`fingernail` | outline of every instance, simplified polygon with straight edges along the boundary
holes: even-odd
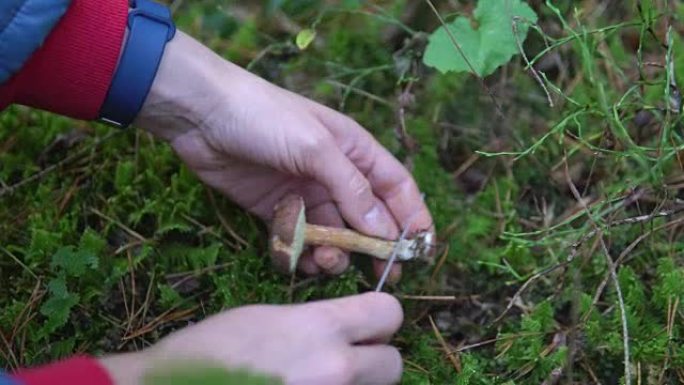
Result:
[[[385,213],[376,203],[373,208],[364,215],[364,221],[367,225],[374,235],[385,238],[390,238],[392,234],[389,225],[389,218],[387,218]]]

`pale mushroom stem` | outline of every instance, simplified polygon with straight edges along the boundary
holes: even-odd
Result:
[[[387,260],[391,255],[396,244],[395,242],[364,236],[351,230],[306,224],[305,235],[305,243],[310,245],[323,246],[333,246],[344,250],[357,252],[370,255],[380,259]]]

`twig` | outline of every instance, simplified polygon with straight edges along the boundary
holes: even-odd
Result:
[[[668,345],[672,342],[673,336],[673,331],[678,308],[680,301],[679,295],[677,296],[673,305],[672,301],[672,297],[668,298],[667,321],[666,327],[668,338]],[[658,378],[658,383],[662,383],[666,372],[668,368],[671,357],[671,349],[668,347],[666,350],[666,354],[664,362]]]
[[[535,281],[543,276],[552,272],[562,267],[566,266],[569,262],[565,261],[565,262],[560,263],[542,270],[532,275],[516,292],[509,302],[507,306],[504,310],[493,322],[495,324],[501,321],[505,315],[509,312],[525,290]]]
[[[444,251],[438,261],[430,277],[430,283],[434,283],[435,279],[436,279],[438,274],[441,270],[444,265],[449,254],[450,247],[448,243],[447,245],[446,243]]]
[[[208,194],[210,202],[215,210],[217,217],[223,228],[234,240],[246,248],[250,248],[250,244],[233,229],[218,208],[214,194],[211,190],[208,190]]]
[[[182,319],[191,315],[200,307],[198,306],[194,306],[190,308],[185,310],[179,310],[174,312],[174,308],[169,309],[153,320],[142,328],[133,332],[134,333],[128,333],[122,337],[122,341],[127,341],[146,334],[152,331],[165,322],[170,322],[176,320]],[[165,318],[169,317],[169,319]]]
[[[199,277],[200,275],[215,271],[217,271],[230,266],[234,264],[234,261],[228,262],[200,269],[200,270],[181,273],[176,273],[167,275],[166,278],[169,279],[180,278],[180,280],[174,283],[170,286],[174,289],[185,283],[194,277]]]
[[[459,347],[453,350],[451,354],[455,354],[476,348],[484,346],[503,341],[525,337],[530,337],[543,335],[545,333],[533,332],[526,333],[522,333],[511,335],[507,335],[482,341],[472,344]]]
[[[534,67],[530,62],[525,52],[521,41],[520,40],[518,35],[517,22],[521,21],[528,22],[517,16],[513,16],[512,25],[513,33],[520,53],[534,78],[546,94],[547,100],[549,104],[549,107],[554,108],[554,103],[549,91],[541,77],[537,71]]]
[[[624,360],[624,367],[625,385],[631,385],[631,369],[629,343],[629,336],[626,311],[621,288],[616,271],[616,266],[611,256],[607,246],[603,238],[603,234],[595,220],[593,218],[589,209],[579,193],[570,176],[566,155],[565,160],[565,173],[566,181],[573,195],[579,204],[582,205],[590,221],[595,228],[599,236],[599,241],[607,262],[610,274],[616,290],[621,316],[623,338]]]
[[[398,295],[399,298],[403,300],[429,301],[444,302],[464,302],[471,301],[480,297],[479,295],[459,296],[450,296],[428,295]]]
[[[202,233],[206,233],[211,235],[218,239],[223,241],[230,247],[236,250],[241,250],[242,248],[238,242],[237,244],[224,239],[219,233],[215,231],[212,227],[206,226],[200,222],[190,216],[186,214],[180,214],[183,218],[192,224],[200,228]]]
[[[18,264],[34,278],[40,281],[40,278],[25,264],[16,256],[11,252],[9,250],[2,246],[0,246],[0,249]]]
[[[116,225],[127,233],[132,236],[138,240],[142,243],[147,243],[148,241],[146,238],[121,222],[103,213],[95,208],[90,208],[90,211],[94,214]]]
[[[7,350],[7,355],[4,355],[5,360],[9,362],[10,360],[14,366],[14,368],[18,368],[19,367],[19,363],[15,354],[14,353],[12,348],[2,332],[0,330],[0,338],[2,341]]]
[[[327,79],[325,82],[335,87],[339,88],[344,89],[348,92],[353,92],[359,95],[363,96],[380,104],[389,108],[394,109],[394,105],[390,102],[383,98],[362,89],[349,85],[340,82],[335,80]]]
[[[457,373],[461,373],[462,367],[458,353],[453,353],[451,349],[443,337],[436,325],[432,317],[433,316],[428,316],[429,320],[435,336],[442,347],[447,357],[451,362],[455,369]]]

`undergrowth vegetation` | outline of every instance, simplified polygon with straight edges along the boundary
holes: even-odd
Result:
[[[391,289],[404,303],[407,321],[396,341],[405,359],[404,384],[491,384],[618,383],[663,384],[684,382],[684,258],[683,217],[684,158],[679,78],[684,70],[684,4],[667,0],[547,0],[479,0],[489,5],[477,14],[475,1],[384,0],[375,2],[306,0],[236,1],[174,1],[178,25],[225,57],[278,84],[343,111],[358,120],[413,171],[435,219],[439,241],[434,265],[408,264],[402,282]],[[203,185],[182,165],[167,145],[140,130],[120,131],[14,106],[0,115],[0,367],[13,368],[47,362],[79,352],[98,353],[143,349],[168,333],[221,310],[251,303],[292,303],[369,291],[374,283],[362,258],[342,277],[283,277],[270,269],[264,225]],[[495,28],[515,35],[511,61],[465,63],[464,55],[495,49],[477,28]],[[482,13],[506,12],[508,3],[528,4],[531,13],[492,24],[482,20]],[[423,54],[439,33],[441,39],[428,64],[438,55],[440,73],[423,63]],[[470,28],[471,39],[459,42],[459,32]],[[450,39],[435,11],[454,31]]]

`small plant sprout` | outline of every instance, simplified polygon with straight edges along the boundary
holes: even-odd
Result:
[[[275,262],[282,265],[283,261],[289,262],[289,266],[279,266],[291,272],[295,270],[300,256],[305,245],[320,246],[331,246],[346,250],[373,256],[379,259],[388,260],[396,247],[397,260],[404,261],[427,258],[432,247],[433,235],[429,232],[422,232],[412,239],[401,239],[397,241],[390,241],[366,236],[352,230],[314,225],[306,223],[304,199],[296,195],[288,195],[276,205],[271,229],[270,246],[271,256]]]

